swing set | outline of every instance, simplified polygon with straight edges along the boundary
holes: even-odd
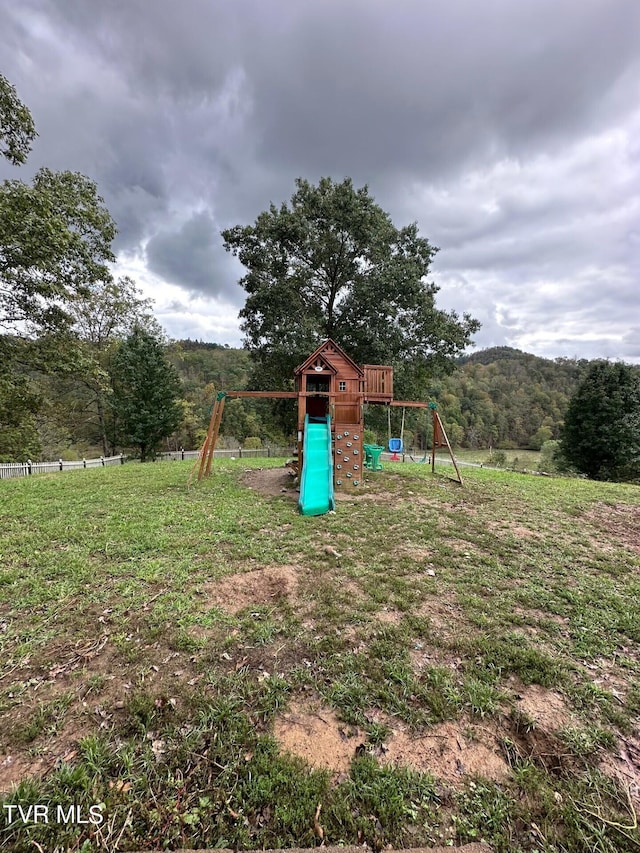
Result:
[[[435,472],[436,454],[438,449],[446,448],[457,475],[457,480],[462,486],[462,478],[444,427],[438,412],[436,403],[431,402],[428,407],[432,412],[432,425],[433,431],[430,461],[432,472]],[[400,461],[399,453],[404,453],[405,406],[403,405],[400,434],[399,439],[391,436],[391,407],[388,408],[388,448],[392,455],[390,461]],[[408,454],[412,462],[422,464],[427,463],[428,452],[425,448],[423,459],[415,459],[412,455]]]
[[[296,400],[298,409],[297,466],[300,485],[299,509],[303,515],[319,515],[334,509],[334,491],[350,491],[362,485],[364,470],[380,470],[379,456],[384,447],[364,445],[364,404],[386,405],[388,409],[389,445],[394,460],[399,460],[398,453],[403,451],[404,439],[405,408],[431,408],[433,412],[434,433],[432,471],[435,471],[435,447],[447,447],[461,484],[462,480],[434,402],[395,400],[393,394],[393,367],[388,365],[358,365],[334,340],[326,339],[294,370],[295,391],[222,391],[218,393],[212,410],[208,433],[189,481],[197,475],[198,481],[210,474],[226,398],[267,398]],[[403,407],[400,439],[391,437],[391,407]]]

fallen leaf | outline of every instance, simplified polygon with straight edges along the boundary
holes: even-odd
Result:
[[[317,838],[322,842],[324,838],[324,831],[319,821],[320,812],[323,804],[319,803],[316,810],[314,820],[314,832]]]
[[[326,553],[333,556],[337,558],[341,558],[341,554],[334,547],[330,545],[325,545],[324,548],[325,553]]]
[[[157,761],[165,752],[165,741],[161,740],[154,740],[151,744],[152,750]]]

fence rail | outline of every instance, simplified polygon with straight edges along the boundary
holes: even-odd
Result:
[[[126,457],[123,453],[112,457],[102,457],[95,459],[87,459],[67,461],[61,459],[57,461],[35,462],[28,460],[23,463],[6,463],[0,462],[0,479],[6,479],[16,477],[23,477],[41,473],[51,473],[69,470],[74,470],[87,468],[104,467],[124,464]]]
[[[216,449],[214,452],[214,458],[252,458],[256,457],[277,458],[288,457],[294,454],[295,450],[291,447],[269,447],[253,449],[248,449],[240,447],[231,449]],[[177,461],[198,458],[200,451],[188,451],[181,450],[158,454],[156,458],[165,461]]]
[[[124,464],[127,458],[123,453],[115,456],[69,461],[64,460],[40,462],[27,461],[22,463],[6,463],[0,462],[0,480],[4,479],[29,476],[40,473],[51,473],[72,470],[120,465]],[[244,449],[240,447],[233,449],[224,449],[216,450],[214,455],[219,458],[284,457],[291,456],[294,452],[293,448],[273,447],[254,449]],[[160,461],[196,460],[199,456],[199,450],[190,451],[180,450],[171,452],[161,453],[155,457]]]

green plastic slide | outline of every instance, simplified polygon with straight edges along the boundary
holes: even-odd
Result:
[[[330,417],[310,417],[306,414],[304,426],[303,449],[303,466],[300,485],[299,509],[302,515],[322,515],[335,508],[333,485],[333,462],[331,448],[331,432]]]

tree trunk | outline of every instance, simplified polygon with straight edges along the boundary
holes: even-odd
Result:
[[[108,440],[106,432],[106,422],[103,401],[99,391],[97,398],[97,409],[103,454],[106,458],[109,454],[108,449]]]

